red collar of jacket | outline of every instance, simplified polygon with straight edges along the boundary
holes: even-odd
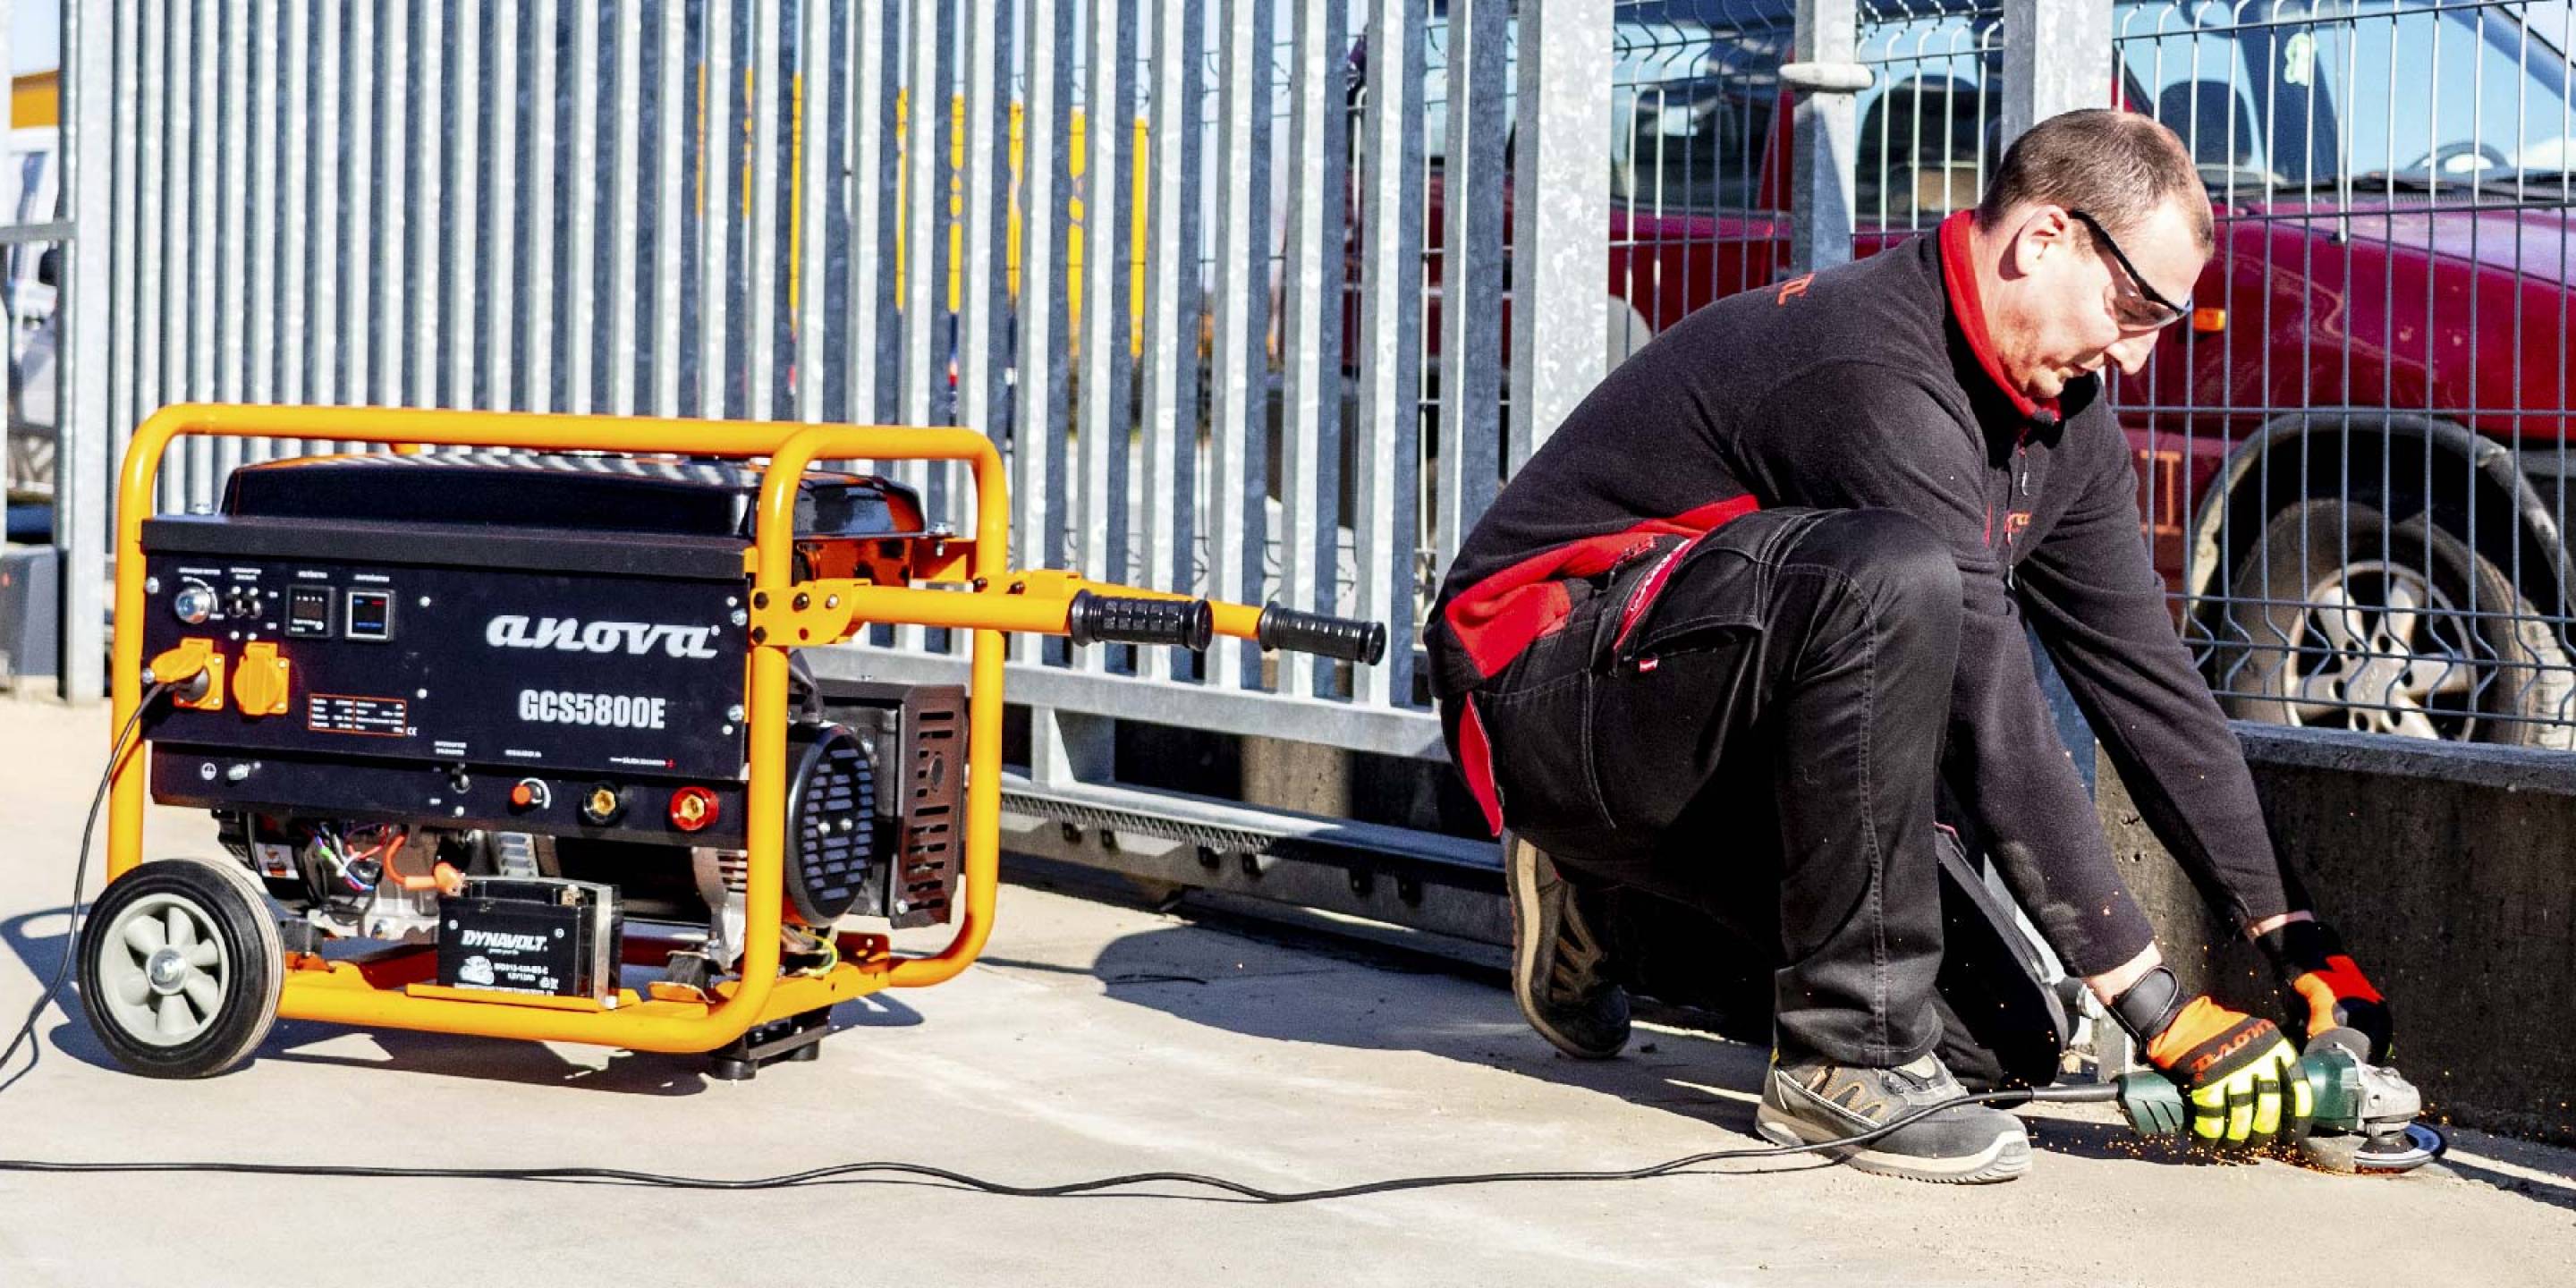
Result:
[[[2059,399],[2032,401],[2007,377],[1990,345],[1986,319],[1974,270],[1970,237],[1975,212],[1970,209],[1952,213],[1940,226],[1938,233],[1941,269],[1948,302],[1962,334],[1984,371],[2021,416],[2044,424],[2054,424],[2060,417]]]

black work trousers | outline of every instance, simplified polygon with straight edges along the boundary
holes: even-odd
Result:
[[[1617,881],[1688,899],[1735,929],[1776,937],[1775,1028],[1782,1046],[1865,1066],[1898,1065],[1932,1050],[1942,1033],[1932,997],[1942,952],[1934,809],[1940,751],[1960,635],[1961,583],[1952,555],[1926,524],[1893,510],[1755,511],[1687,544],[1675,537],[1598,578],[1568,583],[1573,615],[1471,696],[1487,739],[1505,824],[1555,856],[1573,881]]]

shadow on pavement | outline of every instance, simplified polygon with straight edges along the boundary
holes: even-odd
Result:
[[[1116,1000],[1250,1037],[1374,1050],[1417,1052],[1587,1090],[1752,1137],[1754,1116],[1768,1062],[1768,1050],[1710,1033],[1701,1013],[1647,1003],[1638,1008],[1639,1025],[1625,1055],[1609,1061],[1580,1061],[1559,1054],[1523,1022],[1501,972],[1373,943],[1327,941],[1229,913],[1208,914],[1183,906],[1190,923],[1128,935],[1106,944],[1088,966],[987,954],[981,964],[1002,970],[1094,979]],[[2150,1146],[2111,1124],[2032,1116],[2028,1120],[2036,1147],[2064,1155],[2200,1165],[2194,1156]],[[1401,1000],[1390,976],[1415,976]]]

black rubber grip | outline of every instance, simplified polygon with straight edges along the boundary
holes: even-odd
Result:
[[[1203,651],[1214,637],[1213,610],[1206,600],[1105,596],[1084,589],[1073,596],[1067,611],[1067,635],[1077,645],[1105,642],[1177,646]]]
[[[1256,624],[1256,639],[1264,650],[1285,649],[1371,665],[1381,662],[1385,651],[1387,634],[1384,624],[1302,612],[1271,603],[1265,606]]]

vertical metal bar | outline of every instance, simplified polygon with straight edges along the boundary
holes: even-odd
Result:
[[[1338,563],[1338,493],[1343,289],[1346,270],[1343,236],[1346,110],[1341,91],[1348,46],[1346,9],[1337,3],[1297,5],[1290,82],[1287,246],[1282,273],[1281,355],[1283,367],[1281,495],[1283,525],[1280,599],[1295,608],[1332,611]],[[1453,30],[1462,12],[1481,14],[1493,43],[1489,82],[1500,82],[1505,0],[1462,0],[1452,7]],[[1325,668],[1281,662],[1282,691],[1304,696],[1314,691],[1317,672]],[[1497,161],[1501,145],[1499,113],[1489,123]],[[1495,180],[1495,231],[1499,237],[1499,175]],[[1449,198],[1454,223],[1459,197],[1452,187]],[[1452,106],[1453,135],[1462,115]]]
[[[1596,88],[1612,79],[1610,0],[1557,0],[1524,12],[1520,24],[1515,158],[1520,173],[1512,261],[1513,323],[1511,441],[1533,452],[1604,374],[1608,310],[1603,285],[1607,275],[1608,169],[1599,163],[1599,147],[1611,128],[1607,100]]]
[[[1372,0],[1369,9],[1370,78],[1360,154],[1367,160],[1359,241],[1365,252],[1361,298],[1358,407],[1365,435],[1354,457],[1358,571],[1356,615],[1388,625],[1386,664],[1355,670],[1354,697],[1368,705],[1409,705],[1412,699],[1420,426],[1420,338],[1423,220],[1409,198],[1423,182],[1424,0]],[[1578,1],[1589,21],[1568,21],[1534,12],[1522,18],[1520,110],[1527,115],[1540,95],[1528,84],[1533,61],[1555,74],[1585,76],[1570,83],[1574,97],[1599,99],[1599,86],[1609,83],[1607,0]],[[1599,181],[1601,206],[1592,224],[1555,234],[1605,251],[1607,167],[1599,165],[1601,141],[1609,137],[1606,100],[1601,101],[1589,135],[1577,134],[1561,103],[1539,123],[1553,134],[1554,150],[1541,155],[1562,165],[1581,157],[1579,184]],[[1578,352],[1591,352],[1597,370],[1602,321],[1586,335],[1577,326],[1551,332],[1551,339],[1569,351],[1552,357],[1579,364]],[[1595,260],[1587,286],[1597,310],[1604,269]],[[1563,49],[1580,29],[1597,47],[1588,51]],[[1519,318],[1524,333],[1536,322],[1525,308]],[[1528,399],[1515,397],[1516,416]]]
[[[456,8],[449,32],[454,110],[447,123],[452,165],[445,202],[448,226],[447,270],[438,281],[446,295],[447,311],[438,344],[447,360],[442,405],[462,408],[479,406],[474,377],[482,339],[476,325],[477,280],[481,277],[478,250],[491,244],[478,223],[487,211],[481,190],[481,130],[488,108],[482,85],[481,49],[483,25],[493,19],[486,5],[469,5]]]
[[[745,204],[750,262],[748,321],[751,330],[749,417],[767,420],[778,416],[774,376],[780,318],[777,303],[780,262],[778,193],[782,145],[779,117],[787,65],[782,53],[780,0],[754,0],[751,72],[753,134],[750,188]]]
[[[136,234],[138,201],[136,149],[128,143],[113,150],[110,242],[100,252],[110,256],[109,347],[105,424],[109,437],[105,460],[119,462],[136,418],[133,399],[138,353],[136,295]],[[139,3],[124,0],[114,10],[114,107],[116,136],[123,142],[136,136]],[[12,68],[7,26],[12,20],[11,5],[0,0],[0,70]],[[0,97],[0,137],[6,137],[12,125],[13,93]],[[6,416],[0,416],[0,480],[5,480],[9,432]],[[117,488],[108,488],[106,493],[112,516]],[[20,249],[20,255],[40,255],[42,248],[31,246]]]
[[[289,0],[279,49],[285,69],[286,87],[277,119],[285,153],[285,194],[283,200],[280,300],[280,400],[302,404],[314,402],[306,363],[310,312],[309,241],[313,228],[310,176],[311,134],[316,115],[311,108],[311,71],[315,58],[309,0]]]
[[[113,30],[101,8],[67,4],[61,21],[71,109],[63,139],[63,180],[77,233],[64,247],[67,289],[58,306],[68,341],[58,363],[58,424],[55,540],[62,566],[61,693],[70,702],[90,702],[101,697],[101,670],[95,663],[104,650],[102,589],[106,575],[108,499],[114,492],[107,454],[105,382],[109,347],[108,289],[110,266],[104,234],[112,212],[111,159],[115,144],[113,108]]]
[[[681,238],[685,215],[681,169],[684,137],[695,128],[697,99],[684,97],[683,69],[689,61],[686,37],[686,12],[682,0],[660,0],[660,26],[657,132],[656,145],[658,151],[653,288],[655,294],[651,410],[656,416],[671,417],[679,413],[681,274]]]
[[[163,275],[165,197],[171,185],[165,169],[164,135],[171,82],[166,70],[170,18],[166,6],[138,3],[144,21],[140,32],[139,111],[133,132],[140,187],[137,207],[136,294],[131,304],[135,347],[135,392],[129,413],[138,421],[162,406],[161,381],[167,335]],[[165,469],[159,500],[163,509],[170,503],[169,474]]]
[[[423,407],[440,405],[438,357],[442,339],[442,293],[448,282],[439,269],[445,220],[455,212],[445,203],[441,149],[450,142],[451,122],[444,104],[446,36],[441,6],[420,8],[417,57],[421,77],[411,94],[416,101],[414,138],[405,161],[416,177],[408,203],[415,214],[412,249],[406,268],[407,334],[412,344],[405,371],[410,404]]]
[[[2067,111],[2103,105],[2103,70],[2112,66],[2112,0],[2003,0],[2002,13],[2004,56],[2001,115],[2003,147],[2040,121]]]
[[[797,180],[799,231],[791,256],[798,286],[794,368],[795,419],[815,423],[823,419],[825,305],[827,196],[837,179],[836,157],[829,145],[829,14],[822,0],[802,0],[797,55],[800,93],[795,140],[800,163]]]
[[[529,100],[534,120],[527,148],[529,175],[525,188],[528,271],[521,276],[527,286],[525,376],[519,406],[526,411],[551,412],[564,406],[555,370],[558,230],[564,194],[557,174],[558,94],[557,83],[561,22],[556,0],[535,0],[531,33],[533,62]]]
[[[229,108],[241,123],[248,152],[245,168],[234,175],[246,209],[242,275],[245,295],[233,327],[238,334],[246,317],[247,332],[239,379],[246,400],[262,403],[273,401],[277,344],[275,295],[276,279],[277,133],[272,127],[278,105],[274,51],[277,17],[276,0],[260,0],[245,14],[242,35],[247,72],[243,94]],[[275,456],[280,445],[277,439],[263,437],[245,442],[245,456],[253,461]]]
[[[1070,196],[1069,149],[1062,139],[1072,120],[1071,91],[1075,76],[1075,0],[1028,0],[1023,104],[1018,303],[1015,338],[1016,406],[1012,417],[1016,446],[1012,467],[1014,567],[1062,567],[1063,557],[1061,496],[1067,420],[1057,415],[1066,385],[1066,199]],[[1014,660],[1026,660],[1038,651],[1014,635]]]
[[[1005,332],[1007,302],[1004,263],[1008,196],[1011,182],[1007,144],[1011,60],[1015,36],[1015,5],[1003,2],[973,16],[965,25],[963,172],[957,185],[962,197],[959,262],[955,270],[960,288],[957,327],[957,424],[985,433],[1007,451],[1006,359],[998,340]],[[964,532],[973,525],[970,488],[952,490],[959,509],[951,518]]]
[[[163,40],[165,83],[160,139],[163,158],[162,222],[156,241],[161,251],[163,288],[158,317],[162,340],[156,401],[182,401],[192,387],[189,358],[193,341],[189,329],[192,269],[188,256],[191,182],[191,160],[187,143],[192,139],[193,77],[198,64],[187,56],[191,48],[191,10],[182,6],[165,6]],[[164,511],[185,510],[190,495],[185,447],[166,454],[158,501]]]
[[[726,416],[730,380],[728,308],[732,268],[729,233],[739,155],[741,117],[740,76],[732,55],[732,0],[709,0],[704,12],[709,50],[702,85],[704,143],[699,206],[703,243],[700,262],[704,273],[700,306],[701,380],[699,415],[712,418]]]
[[[903,148],[902,208],[899,241],[902,276],[903,361],[899,418],[907,425],[927,425],[931,418],[932,316],[944,302],[944,290],[934,271],[945,175],[939,163],[945,116],[939,55],[941,0],[910,0],[908,18],[902,128]]]
[[[347,197],[346,234],[339,266],[344,274],[344,312],[335,328],[345,360],[345,370],[336,400],[350,405],[372,402],[371,361],[373,246],[382,233],[374,218],[376,122],[374,4],[361,3],[348,7],[347,137],[349,156],[338,180]]]
[[[567,410],[584,414],[598,409],[599,306],[598,269],[599,135],[601,131],[599,57],[599,6],[596,0],[574,0],[569,84],[571,91],[570,117],[564,124],[571,147],[570,172],[563,183],[570,200],[566,261],[568,287],[566,292]]]
[[[1446,149],[1442,179],[1444,210],[1440,360],[1440,550],[1452,554],[1490,503],[1499,485],[1497,402],[1501,384],[1500,339],[1487,320],[1498,316],[1502,299],[1501,228],[1503,115],[1501,107],[1504,19],[1496,0],[1475,0],[1451,7]]]
[[[889,105],[894,91],[887,67],[896,54],[888,27],[893,19],[892,6],[856,0],[849,15],[852,77],[850,100],[852,149],[850,191],[851,223],[847,294],[851,313],[847,332],[848,404],[842,415],[851,422],[874,422],[882,416],[880,346],[891,313],[886,304],[894,262],[882,246],[889,186],[883,181],[893,150],[884,145],[893,118]]]
[[[1791,273],[1806,273],[1849,260],[1853,229],[1852,169],[1854,154],[1853,102],[1849,94],[1811,91],[1798,94],[1793,111],[1792,204]],[[1832,67],[1851,65],[1856,43],[1855,0],[1797,0],[1794,48],[1797,62]]]
[[[610,191],[609,292],[610,323],[607,348],[607,410],[623,415],[637,412],[640,265],[639,218],[641,207],[641,55],[646,17],[640,6],[616,5],[608,38],[613,42],[617,106],[610,126],[614,130],[613,175]]]
[[[209,191],[214,223],[215,393],[221,401],[238,402],[245,399],[250,351],[250,236],[246,228],[252,208],[263,194],[251,190],[259,179],[250,158],[248,67],[252,40],[248,0],[224,0],[218,51],[222,68],[216,181]],[[215,444],[215,490],[246,457],[250,441],[226,437]]]
[[[1082,182],[1081,387],[1081,570],[1092,576],[1115,577],[1123,573],[1125,510],[1121,502],[1127,456],[1129,367],[1124,231],[1132,139],[1136,31],[1133,0],[1093,0],[1085,99],[1085,171]],[[1087,649],[1080,655],[1084,669],[1105,670],[1106,649]]]
[[[381,107],[380,190],[383,198],[377,228],[377,315],[375,321],[375,400],[384,405],[405,404],[404,377],[407,287],[405,266],[411,205],[407,191],[407,171],[413,154],[405,123],[409,97],[408,5],[389,5],[378,21],[380,56],[375,85]]]
[[[193,58],[193,10],[171,5],[161,10],[169,21],[164,37],[167,84],[162,135],[164,166],[163,224],[158,237],[163,250],[163,294],[160,313],[163,341],[160,375],[163,401],[182,401],[193,391],[193,367],[193,207],[195,77],[202,74],[202,60]],[[190,445],[176,445],[166,456],[158,503],[164,511],[185,511],[193,493],[190,477]]]
[[[1213,597],[1239,603],[1261,594],[1267,525],[1268,348],[1271,256],[1271,157],[1275,0],[1231,0],[1220,28],[1220,113],[1218,147],[1224,161],[1217,222],[1216,292],[1210,399],[1213,458],[1206,522]],[[1399,27],[1392,39],[1411,48],[1410,69],[1394,99],[1415,105],[1413,150],[1419,174],[1420,35],[1424,0],[1394,0],[1414,14],[1409,26]],[[1221,689],[1240,688],[1259,665],[1255,644],[1221,644],[1210,656],[1210,682]],[[1387,46],[1381,0],[1371,38],[1373,58],[1405,60]],[[1395,221],[1416,230],[1413,271],[1419,277],[1419,215]],[[1399,189],[1395,202],[1402,207],[1414,187]],[[1367,234],[1371,248],[1379,227],[1372,216]],[[1372,111],[1382,101],[1372,86]]]
[[[494,32],[487,98],[492,116],[490,171],[491,236],[485,241],[487,308],[484,322],[485,372],[483,406],[495,409],[513,408],[520,393],[518,366],[512,341],[518,322],[517,304],[519,211],[517,177],[521,162],[520,111],[521,12],[519,0],[496,0],[490,18]]]
[[[1142,404],[1142,482],[1134,494],[1146,509],[1139,577],[1144,585],[1185,589],[1189,586],[1189,472],[1183,456],[1195,456],[1200,187],[1197,178],[1201,68],[1201,15],[1192,0],[1158,0],[1154,23],[1153,79],[1147,135],[1153,148],[1148,173],[1150,202],[1142,235],[1146,299]],[[1139,653],[1139,673],[1148,678],[1168,678],[1173,660],[1168,650],[1148,649]]]
[[[948,423],[938,394],[946,388],[948,307],[946,237],[947,154],[953,72],[953,10],[949,0],[914,0],[910,6],[904,108],[903,205],[900,252],[903,263],[903,336],[900,415],[907,425]],[[931,471],[920,462],[904,462],[890,470],[895,477],[922,490],[926,510],[938,521],[954,520],[942,512],[949,491],[941,486],[946,471]],[[925,640],[921,628],[906,626],[896,631],[897,646],[917,650]]]
[[[205,12],[193,51],[209,51],[196,59],[191,86],[194,102],[190,131],[193,171],[189,185],[190,222],[185,235],[189,254],[191,285],[183,299],[189,313],[190,396],[204,400],[221,396],[216,384],[217,249],[214,202],[218,199],[215,158],[222,125],[216,110],[222,31],[218,13]],[[188,443],[190,509],[212,509],[217,456],[213,442],[197,435]]]
[[[944,261],[947,126],[948,118],[947,0],[913,0],[910,5],[904,105],[903,208],[901,236],[904,280],[903,312],[904,334],[901,418],[908,425],[933,424],[936,382],[944,375],[946,352],[936,341],[947,306]]]

